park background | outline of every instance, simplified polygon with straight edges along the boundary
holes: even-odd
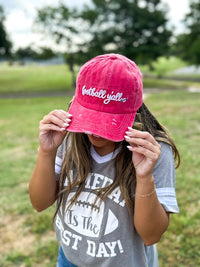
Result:
[[[34,211],[30,203],[28,193],[28,184],[36,159],[38,143],[38,125],[43,116],[53,109],[66,109],[70,100],[74,93],[76,75],[83,62],[96,55],[109,52],[122,53],[135,61],[140,67],[143,75],[145,102],[152,112],[169,130],[180,152],[181,158],[181,165],[176,172],[176,190],[180,211],[179,215],[171,215],[169,228],[158,244],[160,267],[200,266],[200,245],[199,241],[200,231],[199,225],[200,217],[200,175],[199,171],[200,161],[199,153],[200,149],[200,72],[199,68],[200,60],[200,1],[194,0],[188,0],[188,9],[183,18],[183,28],[179,32],[168,16],[169,10],[165,1],[154,0],[148,1],[124,0],[74,1],[77,5],[71,5],[71,1],[63,1],[56,4],[47,6],[45,0],[43,6],[36,10],[32,29],[34,34],[40,33],[42,37],[33,42],[28,32],[26,41],[31,40],[29,44],[24,46],[23,42],[19,45],[8,28],[7,18],[9,14],[10,1],[4,1],[0,7],[0,266],[55,266],[58,246],[53,229],[52,222],[54,206],[41,213]],[[181,1],[175,0],[174,4],[178,2],[181,11]],[[13,3],[21,3],[16,0]]]

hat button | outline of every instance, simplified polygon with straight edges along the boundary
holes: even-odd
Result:
[[[116,55],[112,55],[111,54],[110,59],[117,59],[117,56]]]

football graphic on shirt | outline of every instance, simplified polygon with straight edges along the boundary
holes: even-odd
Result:
[[[100,231],[103,231],[103,235],[107,235],[117,229],[119,223],[118,220],[112,211],[109,208],[108,213],[104,214],[105,210],[105,205],[103,201],[100,207],[100,199],[98,199],[95,204],[96,196],[94,193],[82,192],[75,203],[68,210],[70,199],[74,196],[75,192],[69,194],[68,200],[66,205],[65,212],[64,220],[68,227],[81,234],[90,237],[99,237]],[[106,224],[102,230],[102,226],[103,220],[105,220]]]

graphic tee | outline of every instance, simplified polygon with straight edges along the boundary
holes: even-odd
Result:
[[[96,153],[91,145],[92,168],[86,180],[84,188],[82,192],[75,203],[68,209],[70,200],[75,194],[75,188],[69,194],[68,198],[64,204],[64,208],[60,208],[56,217],[54,225],[57,238],[62,248],[67,259],[76,266],[84,267],[88,266],[103,267],[121,266],[130,267],[158,267],[158,261],[156,245],[146,246],[134,228],[133,215],[129,215],[126,205],[119,188],[116,188],[100,205],[98,200],[93,208],[93,206],[96,196],[94,189],[98,189],[106,186],[112,183],[115,175],[114,164],[115,158],[119,150],[102,157]],[[173,155],[170,146],[160,142],[161,146],[161,154],[154,170],[154,176],[157,196],[160,202],[166,211],[174,213],[179,212],[175,192],[175,172]],[[65,142],[59,148],[57,153],[55,170],[58,180],[63,158],[65,154]]]

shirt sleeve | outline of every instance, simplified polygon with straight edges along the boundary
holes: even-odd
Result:
[[[62,163],[64,155],[65,147],[65,138],[63,142],[59,147],[58,146],[55,162],[55,167],[56,181],[60,180],[59,179],[59,176],[61,171]]]
[[[175,166],[174,159],[171,147],[168,145],[162,142],[160,142],[161,148],[161,154],[153,172],[156,189],[157,196],[159,201],[167,212],[176,213],[180,212],[179,211],[175,190]]]

